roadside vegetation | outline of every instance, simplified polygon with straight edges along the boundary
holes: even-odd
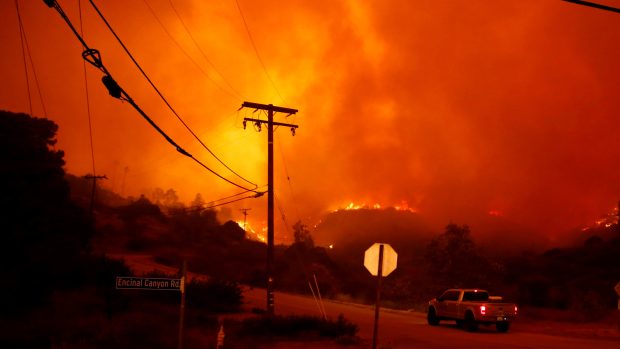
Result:
[[[204,347],[215,343],[221,314],[240,313],[243,297],[238,281],[255,282],[260,279],[260,266],[257,274],[248,278],[248,262],[261,265],[264,245],[246,239],[243,230],[234,222],[218,223],[212,210],[187,211],[180,207],[162,207],[144,198],[123,198],[99,187],[94,211],[90,212],[89,188],[84,179],[64,173],[63,152],[54,148],[57,127],[51,120],[34,118],[27,115],[0,111],[0,155],[4,161],[0,171],[0,182],[6,185],[0,200],[5,212],[0,247],[0,260],[4,266],[3,281],[0,291],[0,343],[6,348],[175,348],[178,338],[180,291],[118,290],[114,287],[116,276],[132,276],[133,272],[120,260],[107,258],[108,253],[131,252],[153,253],[162,262],[176,266],[183,260],[209,272],[210,278],[191,280],[186,286],[185,342],[188,347]],[[271,334],[275,337],[296,337],[304,327],[312,337],[325,338],[352,337],[358,329],[341,317],[336,321],[309,318],[280,318],[230,323],[233,334],[236,327],[246,344],[252,342],[253,328],[268,326],[265,321],[273,325]],[[179,278],[153,270],[151,277]],[[206,260],[203,256],[212,254],[214,260]],[[230,258],[237,263],[220,263]]]

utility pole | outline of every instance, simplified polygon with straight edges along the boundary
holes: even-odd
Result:
[[[243,229],[244,227],[244,232],[247,233],[247,228],[246,230],[247,222],[248,211],[252,209],[250,208],[243,208],[241,210],[244,216],[244,222]]]
[[[92,188],[90,205],[90,209],[91,215],[94,213],[95,197],[96,189],[96,184],[97,180],[106,179],[108,179],[106,175],[85,175],[83,178],[90,180],[92,180]]]
[[[267,111],[268,119],[264,120],[252,118],[244,118],[244,129],[248,121],[255,123],[260,132],[260,126],[266,123],[268,127],[268,222],[267,245],[267,264],[266,268],[267,276],[267,311],[268,315],[274,315],[274,299],[273,276],[274,250],[274,184],[273,167],[274,163],[273,158],[273,149],[274,137],[273,139],[274,126],[280,126],[289,127],[293,135],[295,135],[295,130],[299,126],[285,123],[274,122],[274,113],[278,112],[286,114],[289,116],[297,113],[298,110],[294,109],[275,106],[271,104],[267,105],[249,102],[245,101],[240,108],[248,108],[256,110],[263,110]]]

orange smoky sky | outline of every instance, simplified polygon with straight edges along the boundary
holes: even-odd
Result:
[[[276,131],[276,201],[289,226],[299,219],[313,226],[324,213],[352,202],[391,206],[405,203],[440,227],[451,221],[464,225],[479,214],[501,215],[544,236],[561,237],[562,232],[591,222],[612,209],[620,198],[620,15],[555,0],[449,1],[365,1],[133,0],[108,0],[95,2],[158,87],[192,129],[228,166],[260,186],[267,183],[267,133],[243,128],[242,118],[262,116],[239,108],[244,100],[299,109],[297,116],[276,119],[301,126],[294,137],[283,127]],[[127,104],[110,97],[100,81],[102,73],[86,65],[96,172],[110,177],[104,185],[124,195],[148,194],[155,188],[174,188],[187,204],[200,192],[207,202],[240,192],[179,154]],[[60,16],[41,1],[20,1],[20,12],[47,116],[59,124],[58,147],[66,152],[67,170],[77,175],[93,173],[81,46]],[[179,144],[219,173],[240,184],[247,184],[224,168],[198,144],[158,98],[110,34],[87,0],[81,1],[84,37],[89,46],[100,50],[104,64],[133,99]],[[2,46],[0,108],[18,112],[30,112],[18,22],[14,1],[0,1],[0,38]],[[266,197],[230,204],[226,212],[232,219],[243,220],[240,208],[252,208],[248,220],[258,226],[265,225]],[[28,68],[33,115],[44,116],[30,64]],[[79,31],[79,1],[58,1]],[[172,3],[201,48],[195,47],[172,7]],[[291,235],[280,222],[282,240]],[[249,37],[238,7],[242,9],[253,43]],[[611,6],[620,6],[620,1],[600,1]]]

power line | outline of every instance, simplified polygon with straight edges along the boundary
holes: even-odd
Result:
[[[576,4],[595,8],[605,10],[612,12],[620,13],[620,9],[609,6],[604,5],[587,1],[575,0],[561,0],[563,1],[572,3]]]
[[[215,159],[227,169],[241,179],[246,182],[257,187],[257,185],[240,175],[227,165],[212,151],[205,144],[187,124],[170,104],[139,64],[109,23],[105,17],[96,5],[93,0],[89,0],[90,3],[110,31],[138,69],[170,110],[190,133]]]
[[[185,22],[182,18],[171,0],[168,1],[175,14],[181,23],[184,29],[188,35],[195,46],[201,54],[205,60],[222,79],[233,92],[243,99],[247,99],[237,91],[229,82],[224,76],[216,67],[208,57],[204,51],[195,39]]]
[[[88,86],[88,82],[86,66],[86,62],[87,61],[83,60],[83,69],[85,89],[86,105],[88,122],[91,153],[92,167],[92,174],[93,178],[97,178],[96,174],[95,157],[93,135],[92,122],[89,93]],[[80,34],[84,37],[81,2],[83,0],[78,0],[78,6],[80,25]],[[93,191],[94,194],[94,188]]]
[[[225,197],[216,200],[212,200],[209,202],[215,202],[227,200],[231,198],[233,198],[250,192],[259,193],[265,193],[263,192],[258,192],[250,190],[248,190],[235,194]],[[263,188],[266,186],[262,186],[259,188]]]
[[[262,196],[266,193],[264,192],[256,192],[255,194],[243,197],[217,204],[214,204],[207,206],[199,208],[196,208],[196,211],[202,211],[217,207],[226,205],[247,199],[253,198],[257,198]]]
[[[47,112],[44,100],[42,94],[36,69],[28,41],[26,31],[21,18],[21,12],[18,4],[18,0],[15,0],[15,4],[20,28],[20,35],[22,47],[22,51],[24,59],[24,65],[26,73],[26,81],[28,90],[28,94],[30,110],[30,114],[33,114],[32,99],[30,91],[29,77],[28,73],[28,69],[26,61],[26,55],[30,63],[35,84],[39,98],[40,103],[43,111],[43,116],[47,118]]]
[[[236,96],[232,93],[228,91],[218,84],[189,54],[180,44],[173,36],[165,26],[159,17],[148,3],[146,0],[143,0],[149,11],[161,27],[162,29],[172,41],[179,50],[193,63],[202,74],[223,92],[234,99],[243,98],[235,89],[231,87],[232,91],[236,94]]]
[[[32,53],[29,46],[26,33],[24,28],[24,42],[26,46],[26,51],[30,62],[37,91],[43,112],[44,117],[47,117],[47,112],[44,100],[42,94],[40,85],[33,58],[32,57]]]
[[[94,214],[95,200],[96,191],[97,185],[97,180],[103,179],[107,179],[106,175],[100,176],[96,175],[95,157],[94,148],[93,134],[90,105],[90,101],[88,87],[88,82],[86,66],[86,62],[87,61],[83,60],[83,67],[84,83],[86,100],[86,104],[88,124],[90,145],[92,166],[92,175],[88,175],[83,177],[86,179],[92,180],[91,198],[90,207],[90,212],[92,216]],[[82,14],[81,0],[78,0],[78,9],[80,25],[80,34],[84,37],[83,23]]]
[[[283,207],[281,204],[281,203],[277,196],[276,197],[274,192],[274,198],[276,205],[277,206],[281,216],[281,219],[286,229],[289,234],[290,237],[291,235],[290,226]],[[293,242],[294,240],[294,235],[293,237]]]
[[[281,100],[284,102],[285,100],[271,77],[260,55],[257,47],[253,38],[250,30],[238,0],[235,0],[239,13],[247,33],[251,44],[253,48],[257,58],[265,74],[269,81]]]
[[[25,35],[20,13],[19,8],[18,0],[14,0],[17,16],[20,35],[20,41],[22,52],[24,67],[25,77],[27,89],[27,93],[29,106],[30,115],[34,114],[33,113],[32,100],[31,96],[29,79],[27,62],[26,57],[26,50],[24,42],[24,37]]]
[[[236,202],[251,198],[257,198],[259,194],[262,196],[263,194],[264,193],[260,193],[255,195],[248,196],[222,203],[204,207],[203,210],[206,210],[230,204]]]
[[[284,169],[287,181],[289,185],[289,188],[293,197],[293,199],[295,211],[297,215],[298,220],[301,220],[301,216],[300,216],[296,198],[295,192],[294,192],[290,176],[288,170],[284,153],[281,145],[280,143],[282,142],[278,142],[278,146],[282,160],[282,162]]]
[[[159,127],[133,100],[126,91],[123,90],[113,78],[108,70],[103,64],[98,50],[90,48],[73,25],[70,20],[56,0],[44,0],[45,4],[54,9],[58,12],[78,39],[82,44],[85,50],[82,54],[83,58],[88,62],[105,74],[102,80],[103,83],[112,97],[128,102],[168,143],[175,147],[178,152],[188,157],[219,178],[235,186],[245,190],[254,191],[256,189],[250,189],[240,185],[224,177],[207,166],[182,148]]]

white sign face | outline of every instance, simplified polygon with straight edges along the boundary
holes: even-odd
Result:
[[[616,288],[614,288],[619,297],[620,297],[620,282],[618,282],[615,287]]]
[[[376,243],[365,251],[364,261],[364,265],[369,271],[373,276],[378,276],[378,271],[380,247],[383,244],[383,253],[382,276],[386,276],[396,269],[397,263],[397,254],[394,250],[389,244],[380,243]]]

